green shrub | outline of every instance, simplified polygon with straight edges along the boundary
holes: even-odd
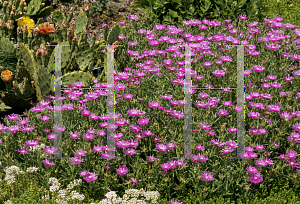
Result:
[[[206,19],[204,18],[213,19],[219,18],[224,19],[235,19],[239,15],[246,14],[251,21],[260,21],[264,19],[268,10],[266,3],[260,0],[244,0],[240,1],[236,0],[204,0],[200,1],[192,0],[187,1],[185,0],[166,0],[162,1],[158,0],[137,0],[132,6],[132,8],[141,10],[146,13],[150,13],[150,21],[154,21],[168,25],[172,24],[181,25],[182,19]]]

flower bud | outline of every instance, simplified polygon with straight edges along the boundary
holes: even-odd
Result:
[[[77,39],[75,35],[73,39],[72,38],[72,42],[74,45],[77,41]]]
[[[69,14],[73,14],[74,12],[74,7],[71,7],[70,12],[69,10]]]
[[[12,79],[12,72],[10,70],[6,70],[2,72],[1,75],[1,79],[5,82],[10,82]]]
[[[27,25],[24,25],[23,29],[23,33],[28,33],[28,29]]]
[[[8,2],[6,1],[3,2],[3,7],[6,7],[8,4]]]
[[[10,16],[11,17],[13,18],[14,16],[14,11],[11,11]]]
[[[73,35],[73,31],[72,26],[70,26],[67,31],[67,35],[68,37],[72,37]]]
[[[41,6],[44,7],[45,5],[45,3],[42,3]]]
[[[63,29],[67,28],[67,23],[64,19],[62,22],[62,27]]]
[[[22,32],[22,28],[21,27],[17,27],[17,33],[19,36]]]
[[[61,12],[65,13],[66,11],[65,7],[63,5],[61,8]]]
[[[11,20],[8,20],[7,24],[6,25],[9,30],[12,30],[14,28],[13,24]]]
[[[36,53],[36,57],[40,57],[41,56],[41,52],[39,48]]]
[[[57,23],[56,22],[55,28],[55,32],[61,31],[60,30],[60,25]]]
[[[93,31],[92,36],[92,37],[96,37],[96,31]]]
[[[84,6],[84,10],[87,12],[89,12],[89,4],[85,4]]]

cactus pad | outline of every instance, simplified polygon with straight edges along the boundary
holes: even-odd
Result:
[[[19,53],[14,43],[7,39],[6,38],[2,38],[0,41],[0,66],[3,66],[5,70],[7,69],[13,72],[14,73],[16,72],[18,60],[19,58]]]
[[[39,10],[40,10],[42,2],[42,0],[31,0],[29,4],[28,3],[27,15],[32,16],[32,15],[36,15]],[[34,8],[31,7],[34,6]]]
[[[48,6],[42,9],[38,12],[38,16],[47,16],[51,14],[52,11],[53,13],[53,8],[50,6]]]
[[[79,14],[76,20],[76,25],[75,34],[77,35],[83,32],[83,28],[86,27],[87,27],[88,23],[88,19],[84,13],[79,13]]]
[[[90,87],[92,83],[92,80],[95,79],[89,72],[75,71],[66,74],[62,76],[62,87],[67,87],[71,86],[74,82],[78,82],[79,81],[83,82],[85,87]]]
[[[87,71],[89,65],[93,58],[93,54],[92,49],[89,45],[90,44],[80,44],[76,50],[76,63],[78,64],[81,71]]]
[[[70,47],[68,46],[62,46],[61,49],[61,61],[62,63],[61,68],[64,69],[68,64],[70,60],[71,54]],[[55,49],[54,49],[50,57],[49,62],[47,68],[49,72],[51,72],[55,71]],[[69,45],[69,42],[62,42],[61,45]]]
[[[62,27],[62,21],[65,20],[66,20],[66,18],[64,14],[60,11],[59,10],[55,10],[52,14],[52,22],[55,26],[57,22],[58,23],[60,27],[61,29]]]
[[[111,45],[120,38],[118,38],[118,37],[120,33],[120,27],[118,24],[116,25],[112,28],[108,34],[107,38],[107,42],[110,46]]]

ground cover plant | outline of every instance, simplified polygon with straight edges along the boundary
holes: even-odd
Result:
[[[73,202],[93,202],[98,203],[114,191],[124,199],[125,191],[131,189],[150,191],[155,200],[159,194],[160,202],[178,203],[191,195],[200,202],[222,195],[226,199],[245,203],[248,196],[254,195],[261,196],[270,193],[273,189],[292,188],[295,192],[299,191],[299,173],[297,159],[300,127],[299,118],[299,81],[300,72],[298,68],[300,57],[299,53],[300,31],[293,24],[284,23],[280,16],[260,22],[249,22],[244,14],[233,20],[217,21],[192,19],[184,22],[182,27],[137,23],[139,16],[132,15],[125,21],[119,23],[122,27],[119,43],[131,59],[122,71],[115,70],[115,113],[114,138],[116,147],[115,154],[122,159],[109,157],[106,146],[106,137],[107,119],[112,116],[107,115],[107,79],[105,75],[93,81],[95,91],[83,90],[83,82],[76,82],[70,87],[63,90],[62,110],[54,110],[54,96],[49,96],[49,101],[42,101],[23,115],[12,114],[6,117],[4,123],[0,125],[2,187],[6,189],[1,195],[1,202],[10,200],[28,192],[21,186],[36,182],[42,187],[36,197],[61,203],[68,199]],[[249,45],[244,47],[245,83],[245,151],[240,154],[243,160],[229,160],[228,157],[236,156],[236,115],[240,110],[236,105],[236,92],[232,87],[237,87],[237,49],[228,45]],[[189,159],[184,158],[184,106],[186,102],[184,96],[185,58],[184,48],[187,43],[192,49],[192,84],[193,148]],[[70,159],[52,160],[47,157],[57,154],[53,143],[58,133],[62,134],[62,155]],[[54,125],[54,111],[62,111],[62,126]],[[223,87],[214,91],[213,87]],[[203,87],[207,90],[198,90]]]

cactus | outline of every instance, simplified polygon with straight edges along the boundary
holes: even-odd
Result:
[[[17,65],[19,57],[19,55],[18,51],[16,47],[12,42],[7,39],[4,39],[4,38],[0,40],[0,66],[2,66],[6,69],[4,70],[9,70],[13,72],[15,74],[17,69]]]
[[[26,99],[31,97],[35,96],[35,90],[31,82],[31,78],[30,74],[26,68],[22,66],[19,66],[16,77],[17,78],[16,82],[18,83],[17,87],[18,86],[15,90],[15,91],[18,96]]]
[[[28,5],[27,13],[25,14],[30,15],[36,15],[39,11],[41,8],[42,0],[31,0],[29,4]]]
[[[79,13],[79,14],[76,20],[76,26],[75,33],[76,35],[82,33],[83,31],[84,26],[87,30],[88,20],[88,19],[84,13]]]
[[[53,88],[51,84],[51,76],[48,70],[44,67],[40,65],[38,67],[36,61],[32,53],[24,43],[20,43],[20,53],[22,57],[25,66],[29,72],[34,81],[35,88],[38,101],[46,100],[46,96],[51,94],[51,91],[53,91]]]
[[[61,68],[64,69],[68,64],[70,60],[71,54],[70,47],[68,46],[62,46],[61,49],[61,61],[62,63]],[[49,62],[47,66],[49,72],[54,72],[55,70],[55,49],[54,49],[50,57]],[[69,45],[69,42],[62,42],[61,45]]]
[[[53,12],[52,15],[52,23],[55,25],[58,23],[61,29],[62,25],[63,20],[66,20],[66,18],[64,14],[60,11],[57,10]]]
[[[75,82],[79,81],[83,82],[85,87],[90,87],[92,83],[92,80],[95,79],[89,72],[75,71],[66,74],[62,76],[62,86],[64,87],[68,87],[72,85]]]
[[[80,44],[76,50],[76,56],[75,54],[76,59],[76,63],[78,64],[81,71],[87,71],[88,66],[91,62],[93,58],[93,54],[94,54],[92,50],[89,45],[90,44]]]
[[[120,33],[120,27],[118,24],[116,25],[112,28],[108,34],[107,38],[106,40],[109,45],[111,45],[116,41],[120,39],[118,37]]]

